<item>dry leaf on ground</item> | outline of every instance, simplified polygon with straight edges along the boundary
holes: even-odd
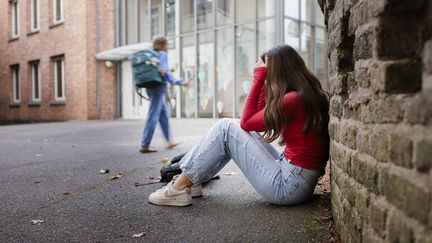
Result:
[[[132,235],[132,238],[139,238],[145,235],[145,233],[143,232],[141,233],[137,233]]]
[[[34,225],[38,225],[44,222],[44,220],[40,220],[39,219],[35,220],[30,220],[30,223]]]
[[[109,179],[110,180],[116,180],[124,176],[124,172],[119,172],[114,176],[110,176]]]

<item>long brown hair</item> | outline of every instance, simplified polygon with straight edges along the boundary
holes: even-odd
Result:
[[[287,45],[280,45],[271,49],[264,54],[268,57],[266,82],[265,89],[265,98],[266,104],[264,110],[264,120],[266,128],[263,138],[268,142],[272,142],[280,136],[284,127],[291,117],[287,117],[286,113],[281,108],[281,103],[284,96],[289,92],[296,91],[301,98],[303,110],[306,117],[305,123],[301,131],[305,134],[311,130],[316,131],[327,131],[329,119],[328,110],[329,112],[329,103],[327,93],[323,90],[319,81],[307,68],[304,62],[298,53],[291,47]],[[282,139],[278,144],[283,145]]]

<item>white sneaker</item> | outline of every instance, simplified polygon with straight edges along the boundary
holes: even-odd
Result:
[[[200,183],[198,184],[193,184],[191,187],[191,194],[192,198],[202,197],[203,195],[202,184]],[[177,180],[180,175],[175,175],[172,180],[173,181]]]
[[[187,187],[182,190],[178,190],[174,188],[173,183],[174,185],[174,181],[172,181],[163,187],[150,194],[149,199],[148,199],[150,203],[157,205],[178,206],[186,206],[192,204],[191,188]]]

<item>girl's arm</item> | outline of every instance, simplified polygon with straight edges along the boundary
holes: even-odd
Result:
[[[263,86],[265,81],[267,68],[263,67],[258,67],[254,69],[254,78],[253,83],[244,105],[240,123],[241,128],[247,131],[256,131],[260,132],[265,130],[264,117],[264,111],[263,109],[265,104],[264,99],[264,93]]]
[[[163,51],[159,51],[158,58],[159,56],[159,62],[160,60],[159,66],[163,73],[164,79],[170,83],[175,84],[179,84],[183,82],[183,79],[181,78],[176,78],[172,75],[171,71],[168,66],[167,53]]]

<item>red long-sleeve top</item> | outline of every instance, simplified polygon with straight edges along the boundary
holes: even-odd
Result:
[[[324,171],[329,154],[329,134],[325,131],[312,131],[312,129],[305,134],[301,131],[306,121],[306,117],[303,110],[301,98],[297,92],[289,92],[283,98],[281,104],[281,108],[289,118],[287,124],[282,130],[282,137],[285,144],[284,155],[292,164],[300,166],[304,168],[313,170]],[[265,130],[264,116],[265,96],[263,87],[267,69],[264,67],[254,68],[254,80],[244,105],[241,120],[241,128],[247,131],[254,131],[261,132]]]

